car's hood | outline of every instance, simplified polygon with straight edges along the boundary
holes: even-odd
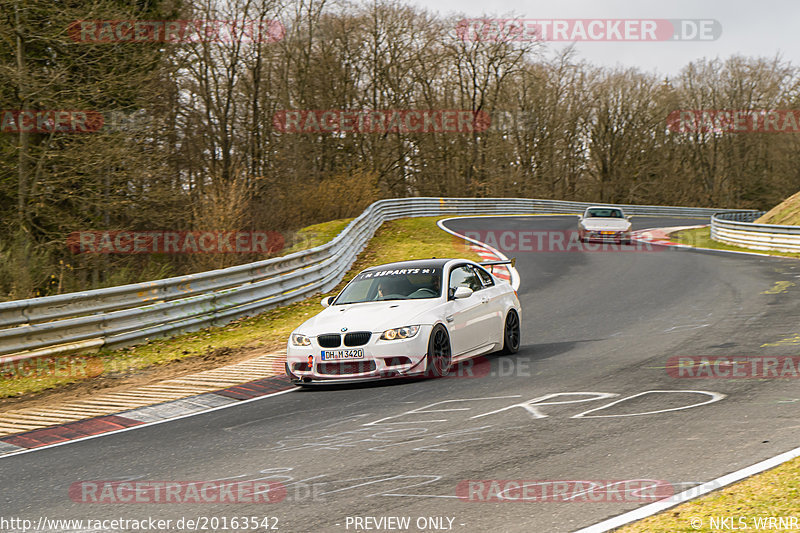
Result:
[[[614,231],[628,230],[632,224],[627,219],[607,218],[588,218],[582,220],[582,224],[586,229],[597,230],[616,230]]]
[[[349,331],[362,331],[381,332],[387,329],[411,325],[420,325],[424,323],[432,323],[432,321],[420,322],[424,313],[441,304],[443,300],[436,299],[397,300],[340,305],[335,305],[327,308],[301,325],[296,331],[306,335],[313,336],[324,333],[333,333],[340,332],[343,327]]]

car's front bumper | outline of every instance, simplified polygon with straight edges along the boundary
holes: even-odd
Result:
[[[606,230],[585,230],[583,233],[584,239],[591,241],[606,242],[612,242],[631,241],[631,230],[624,231]]]
[[[423,325],[415,336],[409,339],[388,341],[379,339],[381,332],[373,332],[369,342],[360,346],[341,346],[337,348],[324,348],[319,345],[316,337],[311,337],[311,346],[295,346],[288,342],[287,349],[286,372],[293,382],[303,384],[339,382],[356,382],[387,378],[422,375],[425,371],[428,342],[433,327]],[[322,360],[322,352],[341,349],[364,349],[364,358],[329,361]],[[312,367],[308,368],[309,355],[312,359]]]

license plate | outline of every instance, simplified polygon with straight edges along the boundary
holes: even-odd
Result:
[[[363,349],[352,349],[350,350],[336,350],[330,351],[324,350],[320,353],[323,361],[337,360],[354,359],[364,359],[364,353]]]
[[[611,231],[600,231],[601,235],[615,235],[616,233],[617,232]]]

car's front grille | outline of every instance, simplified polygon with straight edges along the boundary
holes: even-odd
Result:
[[[361,346],[367,344],[371,337],[371,332],[355,332],[347,333],[344,338],[344,342],[345,346],[351,347],[356,346]]]
[[[339,375],[356,374],[375,371],[376,365],[374,361],[357,361],[355,362],[319,363],[317,366],[317,373],[331,375]]]
[[[322,334],[317,337],[317,341],[320,346],[326,348],[335,348],[341,346],[341,335],[337,334]]]

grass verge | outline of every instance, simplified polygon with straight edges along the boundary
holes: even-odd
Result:
[[[710,227],[705,227],[679,231],[669,235],[671,241],[695,247],[744,252],[759,253],[770,255],[800,258],[800,253],[785,252],[765,250],[756,250],[748,248],[726,244],[711,239],[710,232]]]
[[[304,301],[275,309],[254,317],[240,319],[223,327],[209,328],[169,338],[153,340],[145,344],[113,351],[107,350],[92,354],[56,358],[57,363],[25,368],[13,365],[0,365],[0,398],[24,397],[44,391],[52,392],[70,385],[86,385],[97,378],[112,379],[106,386],[112,386],[115,379],[124,379],[143,370],[178,362],[219,360],[223,365],[225,357],[257,349],[262,353],[283,348],[290,333],[301,323],[321,310],[319,301],[324,295],[320,294]],[[398,220],[383,224],[340,285],[329,294],[335,294],[359,271],[371,265],[403,260],[437,257],[463,257],[476,260],[481,259],[453,237],[436,226],[436,221],[445,217],[425,217]],[[309,227],[305,244],[316,246],[335,236],[349,221],[335,221]]]
[[[340,233],[354,218],[347,218],[330,221],[306,227],[298,231],[294,237],[294,244],[289,248],[284,251],[281,255],[287,255],[295,252],[312,248],[326,243],[330,241]]]
[[[620,533],[639,533],[708,532],[733,529],[798,531],[797,522],[800,511],[800,458],[796,458],[771,470],[744,480],[698,499],[685,503],[654,516],[641,520],[617,530]],[[795,517],[795,523],[778,527],[778,522],[771,527],[766,524],[770,517],[785,518]],[[720,522],[720,518],[729,518],[725,525]]]
[[[762,224],[795,225],[800,225],[800,191],[785,200],[760,217],[756,222]]]

